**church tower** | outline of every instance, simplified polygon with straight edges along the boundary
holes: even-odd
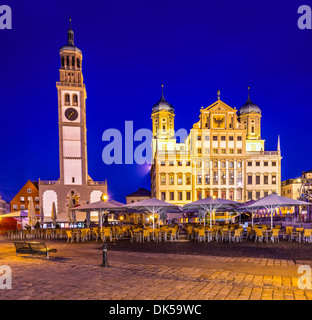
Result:
[[[250,87],[248,87],[248,98],[246,103],[239,109],[238,114],[240,121],[244,126],[244,127],[247,131],[247,140],[261,140],[261,109],[255,104],[251,101],[250,96]]]
[[[66,45],[60,48],[61,67],[59,71],[60,77],[60,81],[56,84],[58,95],[59,140],[60,168],[60,181],[65,185],[86,185],[88,177],[87,172],[87,152],[86,129],[86,90],[83,82],[82,65],[82,51],[76,47],[74,43],[74,33],[70,25],[68,32],[68,40]]]

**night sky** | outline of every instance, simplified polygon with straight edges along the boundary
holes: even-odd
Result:
[[[95,180],[107,179],[110,195],[116,200],[125,202],[125,196],[140,187],[150,188],[149,167],[136,165],[105,165],[102,161],[102,150],[107,143],[101,141],[105,129],[115,128],[124,133],[125,121],[134,121],[134,129],[151,128],[151,108],[160,98],[163,83],[166,100],[175,106],[175,127],[189,130],[198,119],[201,106],[206,107],[217,100],[217,90],[221,89],[221,100],[233,107],[240,108],[247,101],[247,87],[251,85],[251,98],[262,110],[262,138],[266,140],[266,150],[276,150],[278,133],[281,137],[283,180],[300,176],[301,172],[312,169],[311,127],[312,103],[312,30],[298,30],[298,6],[305,4],[312,5],[312,1],[204,0],[200,1],[168,0],[149,1],[125,0],[78,1],[40,0],[7,1],[3,3],[11,6],[13,14],[13,30],[0,30],[1,49],[0,53],[1,69],[0,84],[1,104],[0,147],[0,195],[9,202],[28,179],[57,180],[59,176],[58,115],[56,82],[59,76],[60,59],[58,49],[67,43],[68,20],[70,15],[75,36],[75,45],[83,51],[83,71],[87,92],[87,126],[89,175]]]

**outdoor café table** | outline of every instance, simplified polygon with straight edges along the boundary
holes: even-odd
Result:
[[[265,238],[267,243],[268,241],[269,243],[269,237],[271,236],[272,238],[272,232],[273,234],[272,230],[266,229],[268,230],[262,230],[263,235]]]
[[[301,241],[303,235],[303,231],[299,230],[298,231],[296,230],[294,231],[292,231],[292,238],[294,236],[298,236],[298,242],[302,242]]]

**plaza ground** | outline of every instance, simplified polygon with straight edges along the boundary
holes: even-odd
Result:
[[[13,242],[1,238],[0,265],[9,265],[12,270],[12,290],[0,290],[0,300],[26,300],[30,299],[41,300],[83,300],[87,299],[116,300],[187,300],[225,299],[232,300],[281,300],[285,299],[298,300],[312,299],[312,290],[298,290],[298,267],[303,264],[312,265],[311,244],[296,243],[256,244],[250,241],[242,244],[181,242],[173,243],[137,243],[121,242],[108,244],[109,268],[100,267],[102,260],[101,242],[77,243],[67,243],[63,240],[47,241],[48,246],[57,249],[57,253],[52,253],[50,261],[40,257],[16,256]],[[283,255],[278,256],[279,250]],[[290,257],[286,260],[287,253]]]

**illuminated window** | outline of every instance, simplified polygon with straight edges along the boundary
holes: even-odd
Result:
[[[177,176],[177,183],[178,185],[182,185],[183,181],[182,180],[182,173],[179,173]]]
[[[170,173],[172,174],[169,174],[169,185],[174,185],[174,174]]]
[[[191,175],[192,174],[188,173],[186,175],[186,185],[190,185],[191,183]]]
[[[226,184],[226,173],[227,172],[223,171],[221,173],[221,184],[224,185]]]
[[[205,176],[205,184],[208,185],[210,184],[210,177],[209,173],[206,173]]]
[[[166,175],[167,174],[163,173],[160,175],[161,185],[166,185]]]
[[[235,171],[231,170],[229,172],[229,183],[230,185],[234,185],[234,172]]]
[[[213,171],[213,184],[216,185],[218,184],[218,171]]]
[[[213,153],[216,154],[218,154],[218,149],[213,149]]]
[[[275,185],[276,183],[276,176],[272,176],[272,184]]]
[[[200,172],[198,172],[197,175],[197,184],[200,185],[202,184],[202,176]]]
[[[237,149],[237,154],[242,154],[242,149]]]

